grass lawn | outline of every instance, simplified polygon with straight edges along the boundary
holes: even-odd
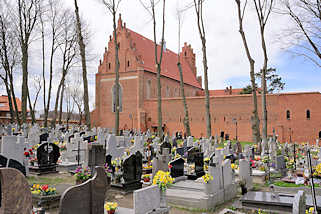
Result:
[[[289,183],[281,181],[278,181],[273,183],[275,186],[284,187],[309,187],[311,186],[306,186],[302,184],[298,184],[298,185],[294,183]],[[320,185],[318,184],[313,185],[316,187],[320,187]]]
[[[31,176],[27,177],[28,183],[31,184],[38,184],[42,185],[46,184],[50,185],[65,184],[73,184],[75,183],[75,179],[74,176],[73,176],[67,175],[69,176],[59,177],[53,177],[55,176],[50,177],[38,176]]]

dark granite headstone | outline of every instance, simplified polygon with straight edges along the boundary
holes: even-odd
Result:
[[[40,168],[43,167],[56,166],[58,160],[60,156],[60,151],[58,146],[52,143],[45,143],[38,147],[37,152],[37,154],[38,164]]]
[[[161,152],[160,150],[160,154],[163,154],[163,148],[168,148],[169,149],[169,153],[171,153],[172,146],[171,145],[168,141],[164,141],[161,145],[160,148]]]
[[[110,168],[111,165],[112,157],[112,156],[108,154],[106,157],[106,162]]]
[[[95,169],[95,166],[104,166],[106,159],[106,150],[103,145],[95,144],[91,144],[89,145],[88,146],[88,163],[87,163],[89,167],[93,170]]]
[[[185,163],[184,159],[180,158],[179,158],[175,160],[174,160],[169,163],[171,166],[170,173],[173,178],[183,176],[184,174],[184,161]]]
[[[26,170],[25,166],[20,163],[19,161],[13,159],[9,159],[8,167],[10,168],[14,168],[18,170],[23,174],[26,176]]]
[[[187,158],[187,162],[189,163],[191,162],[195,162],[194,157],[195,159],[195,154],[200,152],[200,149],[196,147],[193,147],[188,150]]]
[[[2,167],[6,167],[7,165],[7,163],[8,159],[4,156],[0,154],[0,169]]]
[[[187,151],[191,148],[193,147],[180,147],[182,148],[178,148],[177,147],[176,152],[183,157]]]
[[[123,176],[125,183],[129,183],[136,180],[136,168],[135,170],[136,164],[136,155],[130,155],[129,157],[124,160],[123,165],[123,169],[124,171]]]
[[[76,186],[71,187],[64,192],[61,197],[60,202],[59,210],[59,214],[75,214],[73,213],[82,214],[103,214],[104,212],[105,194],[108,187],[107,178],[105,171],[102,167],[95,167],[95,176],[84,183]]]
[[[134,179],[138,180],[141,180],[142,172],[142,155],[138,150],[136,153],[136,167],[135,165],[136,171],[136,178]]]
[[[49,136],[49,134],[47,133],[43,133],[45,134],[41,134],[40,137],[40,143],[44,142],[45,140],[46,142]]]
[[[21,174],[18,170],[11,168],[1,168],[0,170],[1,198],[0,214],[30,214],[32,210],[32,197],[29,185],[26,179],[23,174]]]

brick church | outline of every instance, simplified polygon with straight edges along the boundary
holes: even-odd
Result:
[[[119,16],[117,30],[119,49],[120,70],[120,129],[157,130],[157,87],[156,70],[154,58],[154,45],[153,41],[127,28]],[[314,143],[316,139],[321,138],[321,94],[317,92],[301,92],[299,93],[291,93],[271,94],[267,95],[268,123],[268,135],[272,135],[274,129],[280,142],[307,142]],[[234,89],[228,87],[223,90],[210,90],[210,97],[212,124],[212,135],[224,136],[229,135],[230,139],[237,138],[242,141],[251,141],[252,137],[251,129],[252,99],[251,95],[240,95],[241,89]],[[183,120],[184,116],[184,110],[181,96],[179,72],[177,66],[178,55],[166,48],[163,57],[161,76],[162,93],[163,127],[165,132],[171,133],[178,131],[184,132]],[[183,72],[184,84],[188,107],[192,134],[197,137],[206,136],[205,102],[204,91],[202,87],[202,78],[197,76],[196,57],[191,46],[185,43],[181,51],[180,56]],[[92,114],[92,125],[110,128],[114,127],[114,83],[115,79],[114,66],[114,47],[113,40],[111,36],[108,45],[100,62],[96,76],[96,85],[95,108]],[[261,116],[261,98],[259,94],[258,98],[259,116]]]

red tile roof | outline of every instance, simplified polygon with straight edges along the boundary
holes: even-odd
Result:
[[[8,112],[10,111],[8,99],[8,96],[6,96],[2,95],[1,97],[0,95],[0,113],[1,111],[4,112]],[[21,102],[19,98],[16,98],[16,100],[19,112],[21,111]],[[15,110],[14,106],[13,107]]]
[[[151,40],[127,28],[128,32],[130,32],[131,37],[132,41],[136,44],[136,49],[138,53],[142,56],[143,64],[142,66],[148,71],[156,73],[157,71],[155,64],[155,53],[154,42]],[[163,53],[163,57],[161,75],[175,80],[180,81],[179,71],[177,65],[178,56],[179,55],[168,49]],[[185,83],[198,88],[202,88],[200,83],[197,80],[197,78],[188,64],[183,58],[181,64],[183,72],[183,78]],[[158,44],[158,57],[160,56],[160,52],[161,48]]]

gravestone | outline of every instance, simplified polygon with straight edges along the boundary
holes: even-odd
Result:
[[[137,154],[133,154],[126,158],[123,162],[123,173],[122,178],[123,176],[124,183],[120,184],[114,184],[113,186],[117,187],[121,187],[126,192],[134,190],[139,189],[142,187],[141,179],[142,173],[142,155],[139,151],[135,153]]]
[[[152,214],[162,214],[169,213],[169,208],[160,208],[160,200],[161,202],[160,194],[160,190],[158,186],[154,185],[151,186],[147,187],[146,187],[142,189],[134,191],[133,200],[134,198],[134,213],[137,214],[147,214],[145,213]]]
[[[3,155],[9,159],[14,159],[22,163],[24,159],[24,149],[26,145],[25,142],[25,138],[20,136],[4,136],[3,138],[2,136],[1,152]]]
[[[187,147],[192,147],[193,145],[193,137],[189,136],[187,139]]]
[[[169,149],[169,153],[171,153],[172,146],[171,145],[168,141],[165,141],[161,144],[160,149],[161,149],[160,154],[163,154],[163,149],[167,149],[165,148]]]
[[[286,175],[286,165],[285,160],[283,155],[280,155],[276,157],[276,170],[280,171],[283,177]]]
[[[49,136],[49,134],[48,133],[44,133],[39,136],[40,140],[40,143],[45,142],[48,140]]]
[[[94,170],[96,166],[104,166],[106,158],[106,150],[105,150],[103,145],[96,144],[92,143],[94,144],[88,144],[87,146],[87,150],[85,164],[87,166],[93,171]]]
[[[304,191],[300,190],[301,191],[298,191],[294,198],[293,202],[292,213],[293,214],[303,214],[307,212],[305,212],[306,208],[306,202],[305,195]]]
[[[222,168],[223,174],[223,187],[224,189],[229,187],[232,184],[233,180],[231,165],[231,161],[229,159],[225,159],[222,166],[223,170]]]
[[[172,158],[168,148],[163,148],[163,154],[157,153],[156,156],[153,160],[152,166],[153,165],[152,172],[153,178],[159,170],[166,171],[164,172],[168,171],[168,164],[171,160]]]
[[[175,160],[174,160],[169,163],[171,166],[170,172],[171,176],[171,177],[175,178],[177,177],[184,176],[184,163],[185,163],[184,159],[180,158],[179,158]]]
[[[59,214],[75,214],[73,213],[82,214],[104,214],[105,193],[108,186],[106,173],[102,167],[95,167],[95,173],[94,177],[82,184],[68,188],[61,196],[59,210]]]
[[[8,160],[9,159],[4,156],[0,154],[0,168],[5,167],[7,167]]]
[[[56,172],[57,162],[60,156],[60,151],[58,146],[52,143],[43,143],[42,145],[38,147],[37,152],[37,160],[38,166],[29,166],[30,172],[33,172],[37,174],[43,174]]]
[[[25,176],[26,176],[26,167],[18,161],[13,159],[9,159],[8,166],[10,168],[14,168],[18,170]]]
[[[29,185],[23,174],[18,171],[18,170],[10,168],[0,168],[1,201],[0,212],[2,214],[30,214],[32,210],[32,197]]]
[[[195,168],[194,173],[190,174],[186,174],[189,180],[195,180],[200,177],[204,175],[205,174],[204,169],[204,160],[203,153],[199,151],[201,150],[198,148],[192,147],[188,152],[187,164],[188,163],[193,163],[195,164]]]
[[[244,181],[246,184],[247,190],[252,189],[253,185],[253,180],[250,174],[250,164],[248,160],[242,159],[240,160],[239,161],[239,176],[240,180]]]

